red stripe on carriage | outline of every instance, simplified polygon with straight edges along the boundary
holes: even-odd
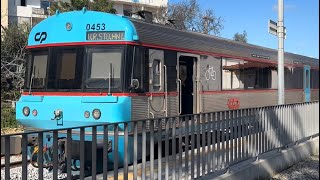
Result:
[[[47,44],[37,45],[29,46],[25,47],[28,49],[39,48],[49,47],[66,46],[73,46],[90,45],[139,45],[139,44],[135,42],[125,41],[121,41],[117,42],[79,42],[65,43],[61,43]]]
[[[31,92],[31,94],[28,93],[30,92],[23,92],[22,95],[26,95],[41,96],[106,96],[109,94],[105,92],[102,93],[96,92]],[[111,93],[113,97],[114,96],[165,96],[166,93],[162,92],[157,92],[155,93]],[[178,92],[168,92],[167,95],[170,96],[177,96],[178,94]]]
[[[214,91],[202,91],[201,94],[225,94],[242,93],[254,93],[258,92],[259,93],[271,92],[275,92],[278,90],[276,89],[257,89],[253,90],[230,90]],[[287,89],[284,91],[303,91],[303,89]],[[317,88],[316,90],[318,90]]]

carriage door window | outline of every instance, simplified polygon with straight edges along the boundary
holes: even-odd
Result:
[[[310,78],[309,71],[310,70],[306,70],[306,75],[305,73],[306,77],[306,88],[310,88],[310,80],[309,76]]]
[[[149,52],[149,64],[150,72],[150,90],[153,91],[163,91],[163,86],[164,78],[163,80],[164,75],[163,68],[163,63],[164,55],[163,51],[159,50],[150,49]]]
[[[153,62],[153,83],[154,89],[156,89],[160,90],[161,86],[161,61],[159,59],[155,59]]]
[[[304,66],[304,90],[305,102],[310,102],[311,98],[310,89],[310,66],[306,66],[308,65]]]

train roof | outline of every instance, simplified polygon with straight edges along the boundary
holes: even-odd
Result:
[[[29,35],[28,42],[28,48],[36,47],[40,47],[56,45],[79,44],[87,43],[91,43],[91,44],[111,41],[114,42],[126,42],[138,40],[135,28],[131,21],[126,18],[127,17],[102,12],[92,11],[87,11],[85,8],[81,11],[74,11],[59,13],[59,11],[55,14],[42,21],[33,27]],[[98,37],[92,38],[93,35],[97,35],[97,32],[108,32],[108,34],[102,34],[106,36],[103,36],[101,40]],[[111,36],[114,35],[119,35],[114,32],[123,32],[122,36]]]
[[[105,44],[109,42],[137,42],[156,47],[156,46],[183,51],[199,53],[211,54],[219,56],[230,57],[242,59],[262,60],[276,63],[277,59],[277,50],[231,40],[209,35],[188,31],[176,29],[172,27],[153,23],[149,23],[139,20],[102,12],[92,11],[87,11],[85,8],[80,11],[74,11],[62,13],[57,12],[55,15],[49,17],[38,24],[31,30],[28,41],[28,48],[48,46],[61,46],[69,44]],[[290,64],[309,65],[319,69],[319,60],[314,58],[286,52],[285,57],[286,63]],[[98,36],[100,31],[104,33],[102,38],[91,38]],[[113,32],[123,32],[122,36]],[[94,30],[91,30],[93,24],[96,26]],[[102,24],[105,24],[105,29],[102,29]],[[97,28],[98,23],[100,28]]]
[[[131,19],[137,31],[139,38],[140,42],[145,43],[150,43],[162,46],[174,47],[184,49],[195,51],[204,52],[225,56],[236,57],[248,59],[262,59],[268,61],[277,62],[277,55],[278,51],[273,49],[232,40],[210,35],[189,31],[183,30],[179,30],[169,26],[162,25],[151,23],[147,23],[141,20]],[[319,61],[318,59],[296,54],[285,52],[285,57],[286,63],[295,64],[315,66],[318,67],[319,65]]]

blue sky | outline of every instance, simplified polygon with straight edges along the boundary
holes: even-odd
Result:
[[[278,41],[277,37],[268,33],[268,20],[270,19],[277,22],[278,16],[277,6],[278,2],[277,0],[198,0],[202,9],[213,9],[217,16],[221,16],[224,20],[224,29],[221,31],[220,36],[231,40],[236,32],[242,33],[245,29],[248,35],[248,43],[276,49],[278,48]],[[284,46],[286,52],[290,52],[316,58],[319,58],[319,0],[284,0],[285,7],[284,10],[284,24],[287,30],[287,35]],[[169,0],[169,3],[181,1],[179,0]]]

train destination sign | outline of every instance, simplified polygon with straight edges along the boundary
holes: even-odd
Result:
[[[124,40],[125,36],[125,35],[124,31],[90,31],[86,33],[86,40],[92,41],[96,40],[107,41],[120,40]]]

